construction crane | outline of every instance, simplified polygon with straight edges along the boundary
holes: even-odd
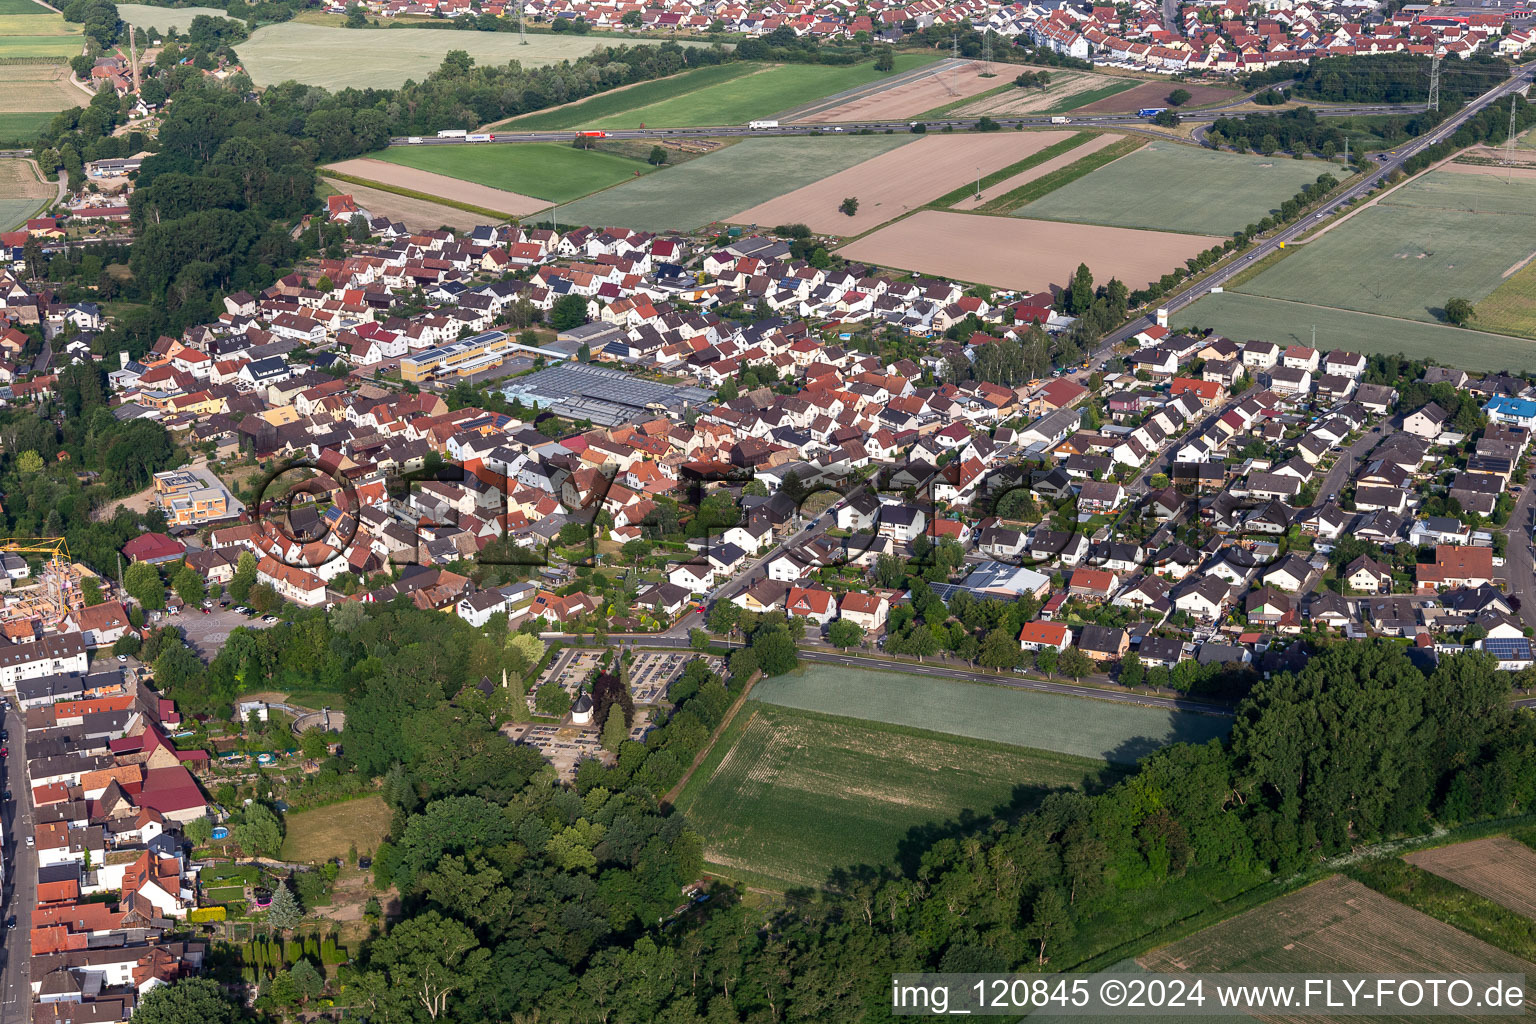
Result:
[[[0,552],[48,554],[67,563],[71,562],[65,537],[31,537],[29,538],[0,538]]]

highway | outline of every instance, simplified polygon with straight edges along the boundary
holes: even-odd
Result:
[[[913,124],[922,123],[929,133],[945,131],[967,132],[976,131],[980,118],[949,117],[935,120],[869,120],[828,123],[785,123],[773,128],[752,129],[744,125],[724,125],[697,127],[612,129],[603,132],[602,138],[614,140],[659,140],[671,138],[768,137],[910,131]],[[1149,120],[1132,114],[1073,115],[1064,122],[1046,115],[992,118],[1002,128],[1027,128],[1059,126],[1064,123],[1079,127],[1145,127]],[[499,143],[570,142],[580,137],[580,129],[549,131],[494,131],[489,141],[471,143],[462,138],[419,137],[420,142],[410,143],[410,137],[392,137],[389,145],[477,145]],[[1320,107],[1313,108],[1318,116],[1329,117],[1414,113],[1424,110],[1424,104],[1376,104]],[[1226,106],[1178,113],[1182,121],[1191,123],[1210,122],[1229,115],[1233,106],[1246,101],[1246,97]]]
[[[1387,158],[1355,184],[1342,191],[1311,213],[1262,240],[1233,263],[1206,276],[1197,283],[1156,303],[1171,314],[1203,297],[1255,263],[1276,252],[1356,200],[1364,197],[1417,153],[1450,137],[1464,123],[1479,111],[1531,83],[1531,63],[1517,67],[1510,78],[1469,103],[1432,131],[1383,154]],[[1117,346],[1155,323],[1153,316],[1142,316],[1106,336],[1092,356],[1093,365],[1100,368],[1108,360]]]

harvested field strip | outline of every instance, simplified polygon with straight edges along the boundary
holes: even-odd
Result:
[[[1210,328],[1233,338],[1268,340],[1281,345],[1310,344],[1310,330],[1316,326],[1319,340],[1326,337],[1330,345],[1367,354],[1401,354],[1411,359],[1428,359],[1469,370],[1510,370],[1518,372],[1536,370],[1536,344],[1502,335],[1229,291],[1205,297],[1175,314],[1170,325],[1173,329]]]
[[[1445,973],[1536,973],[1536,966],[1337,874],[1136,959],[1145,968],[1160,973],[1358,973],[1405,974],[1424,970],[1426,963]],[[1372,1020],[1411,1020],[1416,1018],[1378,1016]]]
[[[1125,80],[1110,83],[1062,100],[1052,105],[1042,112],[1050,114],[1059,114],[1077,110],[1082,107],[1103,101],[1136,87],[1138,83],[1134,80]]]
[[[1525,960],[1536,960],[1536,922],[1444,877],[1398,858],[1385,858],[1351,866],[1346,872],[1354,879],[1382,894]],[[1408,856],[1407,860],[1441,851],[1429,850]]]
[[[1053,172],[1038,178],[1007,193],[988,203],[988,212],[1011,213],[1059,188],[1141,148],[1147,140],[1140,138],[1122,138],[1115,144],[1083,157]]]
[[[486,210],[500,210],[512,215],[519,215],[541,209],[548,205],[547,201],[518,193],[416,168],[364,157],[341,161],[323,168],[322,172],[356,176],[380,187],[421,194],[448,205],[460,203]]]
[[[817,231],[853,237],[928,204],[952,188],[952,183],[997,170],[1071,136],[1069,132],[1032,132],[920,137],[918,141],[740,213],[731,219],[736,222],[765,224],[804,223]],[[838,212],[839,203],[848,196],[859,200],[857,213],[850,217]]]
[[[971,96],[963,96],[937,107],[923,112],[915,116],[914,120],[920,120],[938,118],[952,113],[960,108],[974,103],[981,100],[1005,94],[1018,88],[1013,82],[1009,81],[985,91]]]
[[[1536,339],[1536,263],[1528,262],[1518,270],[1509,276],[1489,295],[1477,303],[1475,323],[1482,329]]]
[[[510,219],[496,211],[484,210],[464,204],[449,204],[434,197],[408,194],[408,190],[378,188],[365,184],[363,180],[321,171],[321,187],[329,192],[351,194],[359,206],[375,216],[384,216],[403,223],[412,230],[429,230],[446,227],[456,230],[467,230],[480,224],[501,222]],[[326,701],[322,700],[314,706],[329,702],[332,707],[339,708],[344,697],[338,694]]]
[[[732,63],[690,70],[680,74],[602,93],[555,109],[521,116],[496,123],[520,130],[539,131],[576,128],[618,114],[766,70],[768,65],[745,63]]]
[[[828,122],[895,119],[922,116],[936,104],[950,100],[960,103],[977,94],[993,90],[1000,85],[1000,77],[997,73],[984,77],[986,65],[979,61],[944,61],[938,64],[917,69],[901,81],[888,85],[880,83],[839,102],[814,105],[808,111],[793,118],[796,122]]]
[[[1095,137],[1079,150],[1061,155],[1015,175],[991,188],[984,190],[979,200],[971,199],[955,205],[959,209],[978,209],[983,212],[1007,212],[1005,202],[1008,195],[1025,187],[1028,183],[1050,174],[1069,165],[1079,153],[1086,155],[1114,145],[1120,140],[1119,136],[1104,134]]]
[[[1110,113],[1131,112],[1144,107],[1170,106],[1166,98],[1174,88],[1184,88],[1192,94],[1184,109],[1192,109],[1238,100],[1242,94],[1237,89],[1191,83],[1173,83],[1166,81],[1138,81],[1132,90],[1118,90],[1112,96],[1083,104],[1072,109],[1085,113]]]
[[[706,842],[706,859],[729,875],[774,888],[823,885],[838,868],[896,865],[907,841],[927,834],[966,811],[984,817],[1005,807],[1013,813],[1032,807],[1052,791],[1098,787],[1105,763],[905,728],[781,708],[753,701],[733,721],[677,801]]]
[[[1091,132],[1078,132],[1007,166],[998,169],[984,176],[979,183],[983,196],[992,190],[1023,172],[1047,162],[1082,145],[1095,135]],[[977,185],[968,183],[953,190],[934,201],[932,205],[936,207],[949,207],[958,205],[976,194]]]
[[[926,209],[846,245],[839,250],[845,257],[927,274],[1010,289],[1041,290],[1051,285],[1064,286],[1076,263],[1086,262],[1097,278],[1117,277],[1133,289],[1142,287],[1221,239],[1196,235],[978,215]]]
[[[1508,837],[1498,836],[1416,852],[1404,858],[1408,863],[1474,892],[1536,923],[1536,851]]]
[[[689,230],[715,221],[736,220],[738,211],[760,204],[852,166],[912,143],[915,137],[905,134],[888,136],[748,138],[716,152],[562,206],[559,212],[560,223],[629,227],[642,230]]]
[[[409,199],[421,201],[487,217],[497,220],[512,219],[512,214],[444,198],[432,194],[409,189],[331,170],[321,170],[323,177],[346,183],[367,187],[394,194]]]

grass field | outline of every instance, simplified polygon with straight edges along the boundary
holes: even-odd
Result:
[[[0,16],[36,14],[49,13],[45,8],[31,0],[0,0]]]
[[[493,144],[450,146],[393,147],[369,156],[389,162],[441,174],[553,202],[566,202],[641,174],[652,173],[656,168],[641,161],[592,150],[578,150],[568,145],[548,143],[508,145]]]
[[[766,66],[756,73],[730,78],[642,104],[632,99],[629,106],[590,120],[572,121],[559,127],[610,128],[636,127],[642,122],[648,127],[679,127],[709,125],[737,125],[774,115],[835,94],[880,80],[886,75],[874,70],[873,61],[850,66],[818,65]],[[896,55],[894,74],[908,71],[940,59],[937,53]],[[611,97],[615,101],[634,96],[636,89]]]
[[[1057,169],[1010,190],[984,204],[981,208],[984,213],[1014,213],[1059,189],[1087,176],[1136,151],[1146,145],[1145,139],[1138,137],[1122,137],[1109,145],[1076,159]]]
[[[1446,973],[1533,973],[1536,966],[1342,876],[1333,876],[1137,958],[1142,966],[1157,972],[1222,973],[1335,973],[1406,974],[1424,970],[1426,964]],[[1410,1017],[1374,1016],[1375,1021],[1418,1019]]]
[[[1488,296],[1536,250],[1536,180],[1517,179],[1510,183],[1488,175],[1441,169],[1405,185],[1303,247],[1241,288],[1246,293],[1436,323],[1440,306],[1452,295],[1478,302]]]
[[[500,123],[531,131],[556,130],[583,127],[628,111],[684,96],[761,71],[764,65],[750,63],[732,63],[694,69],[669,77],[599,94],[555,109],[522,116]]]
[[[1513,334],[1529,338],[1536,338],[1536,260],[1505,279],[1493,292],[1476,304],[1476,323],[1482,328],[1495,332]]]
[[[216,8],[195,6],[172,8],[139,4],[119,4],[118,9],[119,16],[124,22],[139,28],[154,28],[164,31],[174,29],[185,32],[198,14],[221,18],[230,18],[226,11]]]
[[[1211,328],[1240,342],[1252,339],[1266,340],[1282,345],[1311,343],[1311,328],[1317,326],[1317,345],[1366,353],[1399,353],[1414,359],[1432,358],[1440,363],[1470,370],[1536,370],[1536,344],[1507,336],[1262,297],[1234,292],[1228,292],[1203,298],[1173,315],[1171,326],[1178,330],[1192,327]]]
[[[69,82],[70,67],[60,59],[60,62],[0,64],[0,145],[29,145],[59,111],[83,104],[89,97]],[[0,190],[0,196],[14,197]]]
[[[828,714],[843,715],[1066,754],[1129,764],[1169,743],[1184,741],[1199,743],[1228,733],[1229,719],[1023,691],[1003,687],[954,682],[895,671],[889,672],[811,665],[791,675],[762,680],[754,688],[750,700]]]
[[[996,810],[1030,808],[1051,791],[1096,785],[1108,767],[1102,762],[753,703],[740,711],[677,802],[706,842],[706,859],[733,877],[770,888],[822,885],[835,869],[904,862],[967,812],[984,818]]]
[[[0,112],[0,146],[23,144],[30,144],[43,129],[50,123],[56,112],[41,111],[43,112]]]
[[[66,22],[62,15],[51,12],[36,4],[30,4],[20,13],[0,13],[0,58],[27,57],[54,57],[67,58],[81,53],[83,48],[83,31],[80,25]],[[16,109],[4,100],[4,89],[0,87],[0,105],[10,109]],[[4,8],[11,11],[16,0],[9,0],[13,6]]]
[[[387,834],[391,817],[391,811],[376,794],[289,815],[286,819],[286,833],[281,855],[283,860],[299,862],[317,862],[336,857],[346,857],[353,844],[361,855],[370,855]]]
[[[520,46],[516,34],[404,28],[354,30],[288,22],[259,28],[236,50],[256,85],[267,85],[292,79],[334,90],[350,86],[360,88],[396,88],[409,78],[419,81],[440,66],[444,55],[451,49],[465,49],[478,63],[499,65],[515,59],[527,66],[542,66],[575,59],[601,47],[612,45],[615,40],[604,35],[529,35],[527,46]],[[624,43],[634,45],[660,43],[659,39],[625,38]]]
[[[1328,169],[1322,163],[1236,155],[1160,141],[1145,145],[1135,153],[1058,188],[1028,205],[1028,217],[1224,236],[1262,218]]]
[[[646,230],[689,229],[728,217],[913,141],[915,136],[904,135],[839,138],[799,137],[748,139],[705,156],[562,207],[558,215],[561,223],[627,227]]]

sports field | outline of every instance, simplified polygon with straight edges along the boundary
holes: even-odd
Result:
[[[1322,162],[1289,160],[1223,153],[1158,140],[1030,203],[1023,211],[1034,218],[1226,236],[1262,218],[1328,169]]]
[[[1489,295],[1536,253],[1536,180],[1517,178],[1507,183],[1500,177],[1443,168],[1399,188],[1304,246],[1238,289],[1247,293],[1436,323],[1440,306],[1452,295],[1478,301]]]
[[[5,0],[5,6],[0,7],[0,58],[27,57],[71,57],[83,52],[83,31],[80,25],[66,22],[62,16],[28,0]],[[4,101],[5,88],[0,88],[0,109],[17,109]]]
[[[589,121],[580,104],[567,108],[568,115],[558,127],[607,128],[633,128],[643,123],[648,127],[679,127],[713,125],[737,125],[766,118],[828,96],[875,82],[886,77],[869,62],[847,66],[823,65],[768,65],[751,74],[733,77],[641,104],[634,89],[618,95],[613,100],[628,97],[632,103],[621,110],[611,110]],[[896,55],[894,74],[908,71],[940,59],[939,53]]]
[[[704,840],[706,860],[729,875],[769,889],[821,885],[836,868],[894,865],[902,856],[904,840],[915,840],[968,811],[977,816],[1031,807],[1050,792],[1105,782],[1108,766],[1100,762],[893,726],[787,709],[753,701],[738,714],[677,801]]]
[[[1172,315],[1171,326],[1176,329],[1211,328],[1240,342],[1252,339],[1266,340],[1282,345],[1311,343],[1311,328],[1317,326],[1317,345],[1366,353],[1402,354],[1413,359],[1432,358],[1441,363],[1471,370],[1536,371],[1536,343],[1495,334],[1231,292],[1206,297]]]
[[[558,213],[560,223],[627,227],[644,230],[690,229],[731,217],[739,212],[914,141],[914,136],[904,134],[841,138],[799,137],[748,139],[680,165],[563,206]]]
[[[828,714],[842,715],[1130,765],[1150,752],[1175,742],[1202,743],[1230,732],[1231,719],[1078,698],[951,681],[895,671],[883,672],[811,664],[790,675],[761,680],[753,689],[750,700]]]
[[[593,150],[579,150],[569,145],[552,143],[514,144],[485,143],[450,146],[397,146],[372,154],[371,158],[465,180],[498,189],[553,202],[565,202],[657,169],[642,161]]]
[[[1158,973],[1407,974],[1423,971],[1428,963],[1444,973],[1534,973],[1536,966],[1341,876],[1333,876],[1137,958],[1141,966]],[[1421,1018],[1377,1015],[1373,1021],[1409,1021]]]
[[[164,31],[174,28],[179,31],[186,31],[194,18],[201,15],[219,18],[231,18],[227,11],[215,8],[193,6],[172,8],[139,4],[118,4],[119,17],[125,22],[139,28],[154,28]]]
[[[285,820],[285,836],[281,854],[283,860],[302,862],[319,862],[330,858],[347,856],[350,848],[354,843],[360,855],[370,855],[388,833],[391,816],[390,809],[378,795],[369,795],[340,803],[291,814]]]
[[[463,49],[480,64],[503,64],[515,59],[527,66],[543,66],[577,58],[615,41],[602,35],[529,35],[527,46],[520,46],[516,33],[459,32],[429,29],[347,29],[290,22],[261,27],[236,48],[243,64],[257,86],[293,80],[334,90],[344,88],[396,88],[408,78],[419,81],[438,68],[448,50]],[[644,45],[662,42],[658,39],[625,38],[625,44]]]

